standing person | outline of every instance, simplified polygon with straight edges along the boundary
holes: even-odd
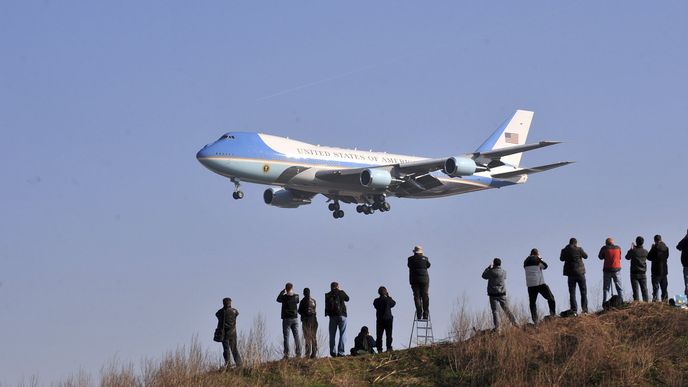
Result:
[[[668,293],[667,289],[668,283],[667,279],[668,271],[667,261],[669,256],[669,249],[663,241],[661,235],[654,235],[654,242],[646,258],[652,262],[651,273],[651,277],[653,292],[652,302],[658,301],[658,295],[660,287],[661,289],[661,302],[668,302]]]
[[[681,253],[681,262],[683,267],[684,283],[684,292],[687,297],[688,295],[688,231],[686,236],[680,241],[676,247]]]
[[[277,298],[277,302],[281,303],[281,313],[283,334],[284,352],[283,359],[288,359],[290,350],[289,341],[289,336],[290,330],[293,335],[295,346],[295,354],[297,358],[301,356],[301,343],[299,335],[298,313],[299,295],[293,292],[293,283],[287,283],[284,288],[279,294]]]
[[[587,259],[588,255],[582,248],[578,246],[576,238],[570,238],[569,244],[561,250],[560,261],[564,261],[563,275],[568,277],[568,285],[570,300],[570,310],[577,313],[578,307],[576,300],[576,286],[578,286],[580,292],[582,311],[584,313],[588,313],[587,287],[585,275],[586,271],[583,259]]]
[[[237,346],[236,319],[239,314],[238,310],[231,307],[232,300],[228,297],[223,299],[223,307],[216,312],[215,316],[217,317],[218,321],[215,340],[222,342],[223,350],[223,357],[225,361],[225,366],[230,367],[230,350],[235,364],[237,367],[241,366],[241,358]]]
[[[382,353],[382,341],[383,333],[386,333],[386,351],[392,351],[392,341],[393,317],[391,309],[397,304],[388,293],[386,287],[380,286],[378,290],[379,297],[374,300],[373,305],[376,310],[376,345],[378,353]]]
[[[316,301],[311,296],[309,288],[304,288],[303,293],[304,298],[300,302],[298,312],[301,317],[302,326],[305,343],[305,357],[316,358],[318,352],[317,343],[317,334],[318,324],[316,312]]]
[[[619,246],[615,245],[613,240],[611,237],[606,239],[605,244],[600,250],[598,256],[599,260],[604,260],[603,269],[603,303],[607,301],[607,296],[612,286],[611,282],[613,281],[619,296],[623,299],[623,290],[620,277],[621,265],[621,250]]]
[[[431,265],[428,258],[424,254],[423,248],[420,246],[415,246],[413,250],[414,255],[408,258],[407,265],[409,269],[409,278],[412,289],[416,311],[416,316],[417,320],[427,320],[429,315],[429,278],[428,269]]]
[[[325,316],[329,316],[329,335],[330,357],[344,356],[345,352],[347,317],[347,311],[345,302],[349,302],[349,297],[344,291],[339,289],[339,284],[336,282],[331,282],[331,291],[325,294]],[[337,330],[339,330],[339,343],[335,347]]]
[[[498,303],[506,314],[512,324],[516,326],[516,321],[514,316],[510,310],[507,303],[505,282],[507,276],[506,271],[501,268],[501,260],[498,258],[494,258],[493,263],[486,268],[482,274],[482,278],[488,280],[487,289],[493,318],[494,328],[495,331],[499,330],[500,323],[497,308]]]
[[[543,272],[548,266],[540,256],[537,248],[532,248],[530,255],[524,260],[524,267],[529,298],[529,305],[531,313],[531,317],[534,324],[538,324],[537,306],[535,302],[539,293],[547,300],[549,308],[550,316],[556,316],[556,306],[554,297],[550,289],[544,280]]]
[[[648,295],[646,277],[646,262],[648,255],[648,251],[643,248],[644,238],[638,236],[631,248],[627,253],[625,257],[626,259],[631,261],[631,265],[630,276],[634,301],[639,301],[640,296],[639,294],[638,287],[640,287],[643,301],[648,302]]]

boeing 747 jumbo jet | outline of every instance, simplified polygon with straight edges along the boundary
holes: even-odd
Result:
[[[548,140],[532,144],[525,144],[534,112],[518,110],[497,129],[475,152],[442,158],[424,158],[393,154],[319,146],[276,136],[251,132],[230,132],[223,135],[216,141],[203,147],[197,154],[198,161],[210,170],[231,180],[235,186],[234,199],[241,199],[244,195],[240,188],[240,182],[247,182],[275,186],[264,191],[263,197],[266,204],[282,208],[294,208],[311,203],[314,196],[321,194],[328,198],[329,208],[335,219],[342,218],[345,212],[340,208],[340,202],[357,204],[356,211],[368,215],[376,211],[385,212],[391,210],[387,198],[393,196],[401,198],[435,198],[525,183],[529,175],[567,165],[568,161],[528,168],[519,167],[523,152],[560,143]]]

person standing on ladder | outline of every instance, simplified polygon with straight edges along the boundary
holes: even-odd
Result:
[[[408,258],[409,278],[413,293],[417,320],[427,320],[429,315],[429,280],[428,269],[431,265],[428,258],[424,254],[423,248],[420,246],[415,246],[413,250],[414,255]]]

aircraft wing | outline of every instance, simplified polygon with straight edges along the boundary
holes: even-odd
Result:
[[[376,169],[387,170],[395,177],[400,177],[407,175],[425,174],[442,169],[447,158],[440,158],[436,159],[428,159],[404,163],[381,165],[376,165],[368,167],[347,169],[324,170],[316,172],[316,177],[328,181],[343,181],[353,177],[355,181],[363,171],[369,169]]]

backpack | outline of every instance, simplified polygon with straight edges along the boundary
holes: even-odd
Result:
[[[623,306],[623,299],[618,295],[613,295],[609,300],[603,303],[603,309],[607,310],[609,309],[618,308]]]
[[[341,316],[341,304],[338,293],[332,293],[326,295],[326,314],[330,316]]]
[[[569,309],[569,310],[562,311],[560,314],[561,317],[566,318],[571,317],[575,317],[577,316],[577,312]]]
[[[307,310],[307,315],[311,316],[316,315],[316,301],[311,297],[309,297],[308,300]]]

